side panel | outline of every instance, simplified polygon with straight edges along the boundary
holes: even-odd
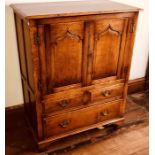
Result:
[[[35,132],[37,132],[36,113],[35,108],[35,104],[34,87],[33,70],[33,66],[32,61],[33,63],[31,47],[30,42],[30,36],[29,29],[26,23],[16,14],[15,13],[16,29],[17,34],[18,50],[19,60],[20,64],[20,68],[22,83],[23,93],[24,101],[25,113],[31,126]]]

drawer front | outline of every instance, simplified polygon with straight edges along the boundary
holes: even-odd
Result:
[[[124,84],[123,83],[115,86],[101,87],[103,86],[97,87],[86,87],[83,89],[70,91],[66,92],[56,93],[50,98],[43,101],[44,103],[45,108],[45,112],[46,114],[50,114],[54,112],[58,112],[66,109],[78,107],[83,106],[87,106],[96,102],[102,100],[106,102],[114,100],[122,97],[123,93]]]
[[[82,101],[82,94],[79,94],[79,95],[66,98],[61,98],[57,100],[44,102],[45,108],[45,113],[47,114],[51,114],[51,113],[60,111],[74,107],[77,107],[82,105],[83,104]]]
[[[117,99],[117,96],[121,96],[122,98],[124,88],[124,84],[120,84],[122,85],[116,86],[103,87],[96,89],[92,90],[92,96],[91,101],[96,102],[94,101],[105,100],[111,98],[113,101],[116,97]]]
[[[85,127],[90,126],[97,123],[115,118],[120,116],[120,107],[122,103],[123,105],[123,100],[120,100],[116,101],[108,103],[103,103],[85,108],[74,111],[71,111],[67,113],[59,114],[61,115],[56,115],[49,117],[45,118],[45,133],[46,137],[53,136],[60,134],[62,134],[78,129]]]

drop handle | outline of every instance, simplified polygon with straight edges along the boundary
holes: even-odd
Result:
[[[109,111],[105,110],[107,111],[103,111],[99,114],[101,114],[101,116],[107,116],[109,113]]]
[[[65,120],[63,121],[58,125],[62,128],[66,128],[71,122],[70,120]]]
[[[60,107],[61,106],[63,108],[67,107],[69,103],[68,102],[67,100],[63,100],[58,103]]]
[[[110,90],[106,90],[101,93],[104,97],[107,97],[111,95],[111,91]]]

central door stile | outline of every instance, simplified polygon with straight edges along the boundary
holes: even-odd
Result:
[[[85,33],[83,53],[83,86],[91,85],[92,77],[93,65],[94,49],[94,22],[92,21],[88,21],[90,22],[85,22],[85,30],[84,34]]]

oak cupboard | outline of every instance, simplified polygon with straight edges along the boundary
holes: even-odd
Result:
[[[15,4],[11,5],[14,10],[17,36],[19,56],[23,90],[25,111],[26,116],[31,127],[39,148],[45,148],[54,141],[77,133],[109,124],[118,124],[123,123],[123,116],[125,109],[125,105],[127,93],[127,85],[128,81],[133,47],[136,29],[138,14],[140,9],[133,7],[109,1],[78,1],[76,2],[30,3],[24,4]]]

